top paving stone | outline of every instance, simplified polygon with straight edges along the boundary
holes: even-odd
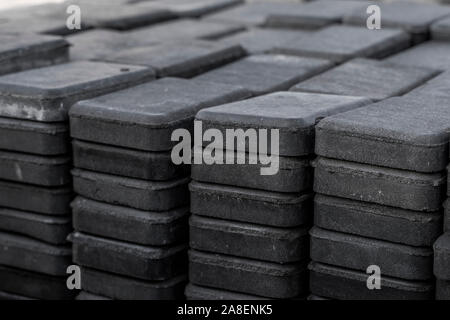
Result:
[[[450,125],[450,111],[448,105],[448,99],[431,99],[419,96],[409,97],[394,97],[372,105],[330,117],[321,121],[316,128],[316,154],[326,157],[345,160],[379,166],[430,173],[444,170],[448,163],[448,129]]]
[[[291,91],[312,92],[354,96],[361,96],[369,98],[373,100],[382,100],[390,97],[403,95],[403,94],[424,83],[429,79],[438,73],[438,71],[418,67],[398,65],[375,60],[357,58],[310,79],[302,82],[292,88]]]
[[[279,129],[279,154],[285,156],[298,156],[311,154],[314,150],[314,127],[319,119],[338,113],[361,107],[371,102],[365,98],[318,94],[286,92],[279,92],[255,98],[201,110],[197,115],[196,119],[202,121],[204,130],[215,128],[223,131],[235,128],[258,128]]]
[[[424,97],[426,96],[430,99],[441,99],[443,98],[450,99],[450,71],[447,71],[432,79],[422,86],[417,88],[406,95],[411,97],[414,96]]]
[[[303,37],[298,41],[278,47],[273,51],[279,53],[328,59],[340,63],[355,57],[381,58],[397,52],[409,47],[410,43],[410,36],[403,31],[394,29],[369,30],[365,27],[334,25],[312,33]]]
[[[431,27],[431,33],[432,39],[436,40],[440,40],[449,41],[450,39],[450,17],[438,21],[434,23]]]
[[[72,104],[80,100],[87,99],[155,79],[154,71],[148,68],[135,66],[94,62],[80,61],[21,72],[0,77],[0,116],[46,122],[66,121],[68,117],[67,113]]]

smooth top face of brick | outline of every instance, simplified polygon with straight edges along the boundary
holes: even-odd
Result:
[[[441,70],[445,70],[450,69],[450,42],[429,41],[399,53],[385,60],[393,63],[424,67]]]
[[[168,9],[171,12],[177,16],[182,17],[197,17],[220,10],[222,9],[240,4],[244,2],[244,0],[161,0],[159,1],[144,1],[137,4],[137,6],[157,6]]]
[[[193,118],[198,110],[204,107],[227,101],[248,97],[249,93],[240,87],[221,84],[206,83],[201,81],[172,78],[165,78],[125,90],[77,103],[70,111],[70,116],[91,118],[133,123],[145,125],[151,127],[168,127],[178,122]]]
[[[431,27],[431,35],[432,39],[436,40],[440,40],[449,41],[450,39],[450,17],[447,18],[443,19],[442,19],[434,23]]]
[[[410,42],[410,36],[402,30],[384,28],[380,30],[370,30],[365,27],[361,27],[341,25],[332,25],[310,34],[293,43],[275,48],[276,52],[293,54],[303,56],[309,56],[328,59],[338,62],[342,62],[357,57],[373,57],[384,56],[401,48],[407,47]]]
[[[312,78],[302,82],[292,88],[292,91],[324,93],[342,95],[367,97],[373,100],[381,100],[389,98],[393,96],[399,96],[424,83],[438,72],[431,69],[409,66],[397,65],[380,61],[360,58],[357,58]]]
[[[294,83],[302,80],[329,68],[334,64],[324,59],[307,58],[281,55],[254,55],[211,71],[201,75],[195,78],[202,81],[224,83],[238,85],[249,90],[254,95],[259,95],[280,90],[287,90]]]
[[[427,33],[429,28],[432,23],[441,18],[450,15],[450,7],[434,4],[415,3],[408,1],[400,1],[398,2],[385,3],[375,2],[368,2],[361,8],[356,9],[344,17],[344,23],[356,24],[365,27],[368,16],[366,11],[368,6],[372,4],[380,6],[381,11],[381,20],[382,28],[386,27],[393,28],[402,28],[412,33]]]

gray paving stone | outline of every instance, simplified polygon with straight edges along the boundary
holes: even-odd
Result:
[[[382,100],[395,96],[400,96],[423,84],[438,73],[438,71],[426,68],[398,65],[375,60],[357,58],[346,63],[300,83],[293,87],[290,91],[323,93],[353,96],[360,96],[369,98],[375,101]]]
[[[0,110],[0,116],[46,122],[64,121],[68,119],[68,110],[75,102],[111,92],[152,80],[154,76],[153,70],[143,67],[95,62],[80,61],[16,73],[0,77],[0,102],[3,106]]]
[[[448,161],[448,141],[447,132],[450,115],[446,100],[437,98],[431,99],[426,96],[416,96],[412,97],[396,97],[362,108],[330,117],[321,121],[316,128],[316,153],[321,156],[387,167],[423,172],[436,172],[444,170]]]
[[[102,174],[84,170],[74,169],[72,172],[75,192],[80,195],[87,198],[115,205],[125,206],[137,209],[149,211],[165,211],[186,205],[189,200],[189,194],[187,186],[190,178],[185,178],[161,182],[155,181],[147,181],[111,175]]]
[[[450,300],[450,281],[438,280],[437,279],[436,288],[436,300]]]
[[[1,266],[0,267],[0,290],[14,294],[28,297],[36,299],[53,300],[70,300],[74,297],[75,292],[67,289],[66,282],[66,277],[59,277],[51,276],[39,273]]]
[[[448,18],[441,19],[431,25],[431,38],[435,40],[441,40],[446,41],[450,40],[450,17],[446,17]]]
[[[450,69],[450,42],[428,41],[419,45],[398,53],[386,59],[388,62],[413,66],[418,66],[435,69],[442,70],[442,71]]]
[[[410,36],[405,32],[401,30],[384,28],[375,32],[364,27],[360,27],[343,25],[333,25],[312,33],[303,37],[298,41],[276,48],[272,51],[279,53],[328,59],[338,63],[341,63],[353,58],[359,57],[374,58],[382,58],[398,52],[407,48],[410,46]]]
[[[211,287],[270,298],[279,298],[284,299],[293,298],[302,294],[307,290],[307,277],[306,266],[301,263],[283,265],[260,261],[215,254],[211,254],[190,250],[189,253],[189,279],[193,284],[202,286]]]
[[[314,190],[318,193],[389,206],[418,211],[424,211],[429,212],[441,210],[441,205],[444,200],[446,177],[443,173],[429,174],[419,173],[408,171],[373,166],[344,161],[325,158],[319,158],[315,163]]]
[[[192,181],[189,186],[190,192],[190,198],[191,212],[197,215],[228,220],[245,222],[276,227],[294,227],[309,224],[312,220],[312,194],[295,194],[278,193],[249,189]]]
[[[68,60],[69,44],[62,38],[54,36],[29,34],[0,33],[0,75],[36,68],[48,66],[65,62]],[[4,30],[2,25],[1,29]]]
[[[0,207],[5,207],[20,210],[50,215],[64,215],[70,213],[70,202],[73,196],[72,190],[69,186],[55,188],[41,187],[30,185],[0,180],[0,194],[2,195],[0,198]]]
[[[267,300],[267,298],[251,295],[233,292],[231,291],[222,290],[211,288],[204,287],[196,285],[190,283],[186,287],[185,291],[185,295],[187,300],[206,300],[210,301],[215,300],[213,301],[222,300]]]
[[[170,300],[183,298],[183,291],[187,280],[185,275],[181,275],[167,280],[159,281],[146,281],[117,275],[88,268],[82,267],[82,288],[98,295],[104,295],[116,300]]]
[[[332,299],[321,297],[322,296],[313,295],[309,295],[307,298],[307,300],[312,301],[323,301],[330,300]]]
[[[54,276],[65,276],[67,267],[71,264],[71,250],[70,246],[58,246],[52,245],[25,237],[10,233],[0,232],[0,264],[6,266],[32,271]]]
[[[158,77],[180,77],[189,78],[238,59],[245,54],[244,50],[238,45],[231,45],[201,40],[180,40],[174,42],[158,44],[121,50],[117,53],[106,57],[105,61],[151,67],[156,71]]]
[[[19,295],[8,293],[9,292],[0,291],[0,301],[16,301],[31,300],[35,300],[35,299]]]
[[[187,128],[193,131],[193,122],[195,115],[200,109],[234,101],[249,97],[250,93],[239,87],[220,84],[214,84],[193,80],[165,78],[126,90],[76,104],[70,111],[71,133],[72,137],[83,140],[112,145],[148,151],[170,151],[175,144],[171,139],[172,132],[178,128]],[[142,139],[145,135],[149,139]]]
[[[208,218],[192,215],[189,222],[190,228],[190,248],[196,250],[236,256],[251,259],[255,259],[280,263],[285,263],[303,261],[309,258],[309,244],[308,227],[284,228],[277,228],[224,220]]]
[[[42,186],[46,186],[50,187],[57,186],[63,186],[71,182],[70,170],[72,166],[70,157],[62,156],[51,157],[30,155],[22,153],[8,152],[0,150],[0,179],[23,183],[27,183]]]
[[[70,151],[69,144],[69,129],[66,123],[45,123],[0,117],[0,150],[18,151],[32,154],[52,156],[66,154]]]
[[[159,247],[145,246],[92,236],[76,232],[72,234],[73,250],[73,258],[74,262],[84,267],[92,268],[130,277],[146,280],[166,280],[186,272],[186,244],[169,247]],[[85,289],[91,292],[98,293],[87,286]]]
[[[110,298],[94,294],[90,293],[86,291],[81,291],[77,296],[75,300],[86,301],[103,301],[112,300]]]
[[[311,260],[318,262],[365,272],[368,267],[372,265],[376,265],[380,267],[382,275],[409,280],[427,280],[433,278],[433,253],[432,248],[407,246],[374,239],[367,238],[326,230],[315,227],[310,231],[311,237]]]
[[[73,221],[73,226],[75,230],[89,234],[107,238],[120,240],[137,244],[160,246],[183,242],[187,241],[188,231],[188,221],[189,209],[185,207],[165,212],[150,212],[137,210],[108,204],[90,200],[78,196],[72,203]]]
[[[322,296],[333,299],[346,300],[434,300],[434,286],[428,282],[409,281],[383,276],[381,280],[382,286],[382,290],[368,290],[367,285],[368,275],[365,273],[314,262],[309,265],[310,273],[310,287],[313,294]]]
[[[278,91],[288,90],[291,86],[330,68],[334,65],[328,61],[321,59],[308,58],[280,55],[267,55],[255,55],[244,58],[238,61],[213,70],[196,77],[197,80],[238,85],[246,89],[256,96]],[[266,76],[270,73],[270,77]]]
[[[73,161],[76,168],[84,169],[92,171],[145,180],[151,180],[162,181],[189,176],[191,168],[187,165],[175,165],[172,160],[170,152],[146,152],[130,149],[118,148],[110,146],[91,143],[78,140],[73,140]]]
[[[441,280],[445,280],[450,281],[450,267],[449,269],[450,261],[450,233],[446,232],[436,241],[433,247],[434,249],[434,273],[437,278]]]
[[[444,232],[450,231],[450,202],[448,198],[444,203],[443,205],[444,207]]]
[[[445,71],[439,75],[425,83],[425,84],[413,90],[405,96],[410,97],[417,97],[420,99],[425,97],[429,100],[449,99],[450,93],[448,89],[450,85],[450,71]]]
[[[213,128],[221,131],[225,137],[226,129],[279,129],[279,154],[283,156],[304,156],[314,153],[314,128],[316,123],[323,118],[338,113],[361,107],[372,102],[367,98],[307,93],[287,92],[278,92],[267,95],[201,110],[195,118],[202,122],[203,131]],[[225,146],[223,148],[230,149],[235,146]],[[210,143],[204,142],[205,147]],[[267,151],[271,151],[269,146]]]
[[[4,208],[0,208],[0,228],[2,231],[11,232],[26,236],[52,244],[62,244],[66,243],[66,239],[72,228],[71,218],[68,216],[56,217],[37,214],[31,212],[21,211]]]

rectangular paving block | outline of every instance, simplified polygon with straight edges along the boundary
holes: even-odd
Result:
[[[422,98],[426,97],[429,99],[437,100],[442,99],[449,99],[450,95],[448,88],[450,84],[450,71],[446,71],[431,79],[421,86],[413,90],[406,95],[405,96],[409,98],[415,97]]]
[[[145,246],[103,238],[76,232],[72,234],[73,250],[73,258],[76,263],[82,266],[95,269],[145,280],[166,280],[186,272],[186,250],[187,246],[183,244],[169,247],[170,246],[161,247]],[[96,293],[88,288],[85,288],[89,291]]]
[[[193,80],[170,78],[165,78],[126,90],[78,103],[70,109],[71,136],[77,139],[147,151],[168,151],[179,142],[171,142],[171,135],[175,129],[182,128],[193,130],[193,122],[195,115],[200,109],[247,98],[251,94],[244,89],[236,86],[209,83]]]
[[[210,218],[192,215],[189,221],[190,248],[196,250],[216,253],[279,263],[285,263],[303,261],[309,258],[309,238],[308,233],[309,227],[283,228],[277,228]]]
[[[125,206],[141,210],[156,211],[165,211],[186,205],[189,200],[189,194],[187,185],[189,182],[189,178],[185,178],[167,181],[148,181],[98,173],[77,169],[72,170],[74,190],[77,194],[87,198],[115,205]]]
[[[82,288],[97,295],[103,295],[115,300],[171,300],[183,298],[183,290],[186,284],[187,280],[185,275],[176,276],[176,277],[161,281],[146,281],[113,274],[93,269],[82,267]]]
[[[68,110],[75,102],[111,92],[152,80],[154,76],[153,70],[143,67],[119,64],[111,64],[100,62],[79,61],[43,68],[25,71],[0,77],[0,103],[2,107],[0,111],[0,116],[46,122],[53,122],[64,121],[68,119]]]
[[[72,225],[70,216],[63,216],[59,217],[42,215],[24,211],[21,211],[4,208],[0,208],[0,230],[8,232],[11,232],[26,236],[52,244],[62,244],[66,243],[66,239],[72,229]]]
[[[9,292],[0,291],[0,301],[18,301],[31,300],[35,300],[35,299],[19,295],[8,293]]]
[[[88,301],[104,301],[113,300],[110,298],[106,297],[90,293],[86,291],[81,291],[77,296],[75,299],[75,300]]]
[[[369,290],[367,287],[367,280],[370,275],[363,272],[313,262],[309,265],[310,273],[310,289],[313,294],[333,299],[346,300],[434,300],[434,286],[430,282],[414,281],[410,281],[384,276],[381,277],[381,290]]]
[[[446,232],[435,242],[433,246],[434,252],[434,274],[438,279],[443,280],[450,280],[450,232]]]
[[[448,198],[444,203],[443,205],[444,207],[444,232],[450,231],[450,202]]]
[[[315,162],[314,191],[322,194],[390,206],[417,211],[424,211],[429,212],[441,210],[441,205],[444,200],[446,177],[443,173],[427,174],[395,169],[386,168],[344,161],[325,158],[320,158]]]
[[[0,290],[5,291],[12,294],[24,296],[36,299],[53,300],[72,300],[76,292],[67,289],[66,280],[66,276],[60,277],[51,276],[40,273],[1,266],[0,267]]]
[[[232,45],[202,40],[180,40],[172,42],[163,43],[121,50],[114,54],[108,56],[103,60],[111,62],[150,67],[155,70],[158,77],[178,77],[189,78],[223,65],[238,59],[246,54],[243,48],[238,45]]]
[[[189,250],[189,278],[192,284],[203,286],[270,298],[288,299],[299,296],[307,291],[307,273],[306,266],[302,263],[288,264],[284,265],[223,255],[206,253],[193,250]]]
[[[443,18],[432,24],[431,29],[431,38],[434,40],[449,41],[450,39],[450,17],[446,17],[448,18]]]
[[[330,68],[334,65],[328,61],[322,59],[308,58],[280,55],[267,55],[255,55],[244,58],[238,61],[213,70],[196,77],[197,80],[238,85],[246,89],[251,92],[253,96],[261,95],[277,91],[287,90],[296,83],[306,79]],[[271,77],[267,77],[268,73]]]
[[[0,206],[19,210],[28,211],[50,215],[64,215],[70,213],[70,201],[72,200],[73,194],[72,188],[68,186],[54,188],[42,187],[0,180]]]
[[[310,231],[311,239],[311,259],[314,261],[336,266],[357,270],[365,272],[369,266],[375,265],[380,267],[382,276],[389,276],[409,280],[427,280],[433,277],[432,271],[433,267],[433,252],[431,248],[423,247],[416,247],[392,243],[385,241],[336,232],[315,227]]]
[[[189,186],[190,192],[190,208],[192,213],[197,215],[228,220],[245,222],[276,227],[295,227],[309,224],[312,220],[313,213],[312,202],[312,194],[280,193],[213,184],[192,181]]]
[[[268,300],[267,298],[251,295],[233,292],[231,291],[223,290],[212,288],[204,287],[196,285],[189,283],[186,287],[185,291],[185,295],[187,300],[206,300],[210,301],[225,300]]]
[[[314,203],[314,225],[324,229],[366,237],[414,246],[432,246],[435,241],[442,232],[442,214],[440,211],[431,213],[427,212],[426,213],[401,209],[364,202],[333,197],[318,194],[315,198]]]
[[[56,36],[28,34],[4,33],[3,25],[1,25],[2,31],[0,35],[0,75],[21,71],[29,69],[43,67],[68,61],[69,43],[62,38]]]
[[[321,121],[316,127],[316,154],[321,156],[393,168],[424,172],[438,172],[444,170],[448,163],[448,139],[447,135],[449,114],[446,100],[437,98],[431,99],[426,96],[415,96],[413,97],[397,97],[388,99],[375,104],[330,117]]]
[[[423,84],[438,73],[438,71],[426,68],[411,66],[398,65],[381,61],[360,58],[356,58],[344,64],[299,83],[290,89],[291,91],[308,92],[367,97],[375,101],[382,100],[395,96],[400,96]]]
[[[67,267],[73,263],[71,257],[72,251],[70,246],[56,246],[22,236],[10,233],[0,232],[0,264],[6,266],[32,271],[54,276],[65,276]]]
[[[68,156],[58,156],[52,157],[31,155],[22,153],[10,152],[0,150],[0,179],[23,183],[49,187],[63,186],[71,182],[70,168],[72,167],[71,160]]]
[[[85,233],[100,236],[107,238],[121,240],[138,244],[161,246],[176,243],[186,242],[188,234],[188,221],[189,209],[186,207],[158,213],[154,212],[143,211],[117,206],[107,204],[78,197],[72,202],[73,222],[74,229]]]
[[[91,143],[78,140],[74,140],[72,144],[73,148],[73,162],[75,167],[92,171],[146,180],[153,180],[162,181],[189,176],[190,168],[188,165],[175,165],[172,160],[170,152],[148,152],[130,149],[121,148],[105,145]]]
[[[370,30],[365,27],[361,27],[342,25],[334,25],[324,28],[303,37],[298,41],[275,48],[274,52],[279,53],[328,59],[338,63],[342,63],[353,58],[359,57],[374,58],[382,58],[406,49],[410,46],[410,36],[405,32],[401,30],[384,28],[376,31]]]
[[[270,148],[271,142],[267,147],[268,152],[285,156],[304,156],[314,153],[314,145],[315,125],[322,118],[364,106],[370,103],[370,99],[359,97],[353,97],[308,93],[286,92],[279,92],[246,100],[204,109],[197,114],[196,119],[202,122],[203,133],[211,128],[220,130],[225,138],[227,129],[240,129],[244,130],[251,129],[257,130],[262,129],[268,129],[267,136],[269,142],[271,133],[270,129],[279,129],[279,148],[278,153]],[[224,149],[236,150],[236,145],[249,151],[247,138],[245,142],[237,142],[230,146],[224,143]],[[204,146],[208,145],[209,141],[204,141]]]
[[[436,283],[436,300],[450,300],[450,281],[440,280],[438,279]]]

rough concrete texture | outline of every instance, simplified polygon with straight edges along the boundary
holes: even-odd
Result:
[[[413,90],[404,96],[411,97],[418,97],[419,99],[425,97],[429,100],[450,99],[450,92],[448,89],[450,85],[450,71],[446,71],[433,78],[427,82],[423,85]]]
[[[30,212],[21,211],[4,208],[0,208],[0,230],[15,233],[26,236],[52,244],[62,244],[66,243],[66,239],[72,228],[71,218],[68,216],[55,217],[37,214]]]
[[[74,187],[74,191],[81,196],[91,199],[115,205],[125,206],[137,209],[149,211],[165,211],[185,205],[189,202],[189,194],[187,186],[190,178],[185,178],[161,182],[157,181],[147,181],[117,176],[109,175],[82,170],[74,169],[72,171]]]
[[[261,169],[270,167],[259,163],[251,164],[250,156],[256,161],[256,154],[250,155],[246,153],[238,152],[227,150],[227,154],[231,154],[231,158],[235,159],[234,164],[206,164],[212,162],[211,154],[203,153],[203,160],[202,164],[197,164],[193,163],[191,166],[191,176],[193,180],[204,182],[262,190],[277,192],[293,193],[306,191],[312,188],[313,181],[312,180],[313,172],[308,158],[282,157],[278,157],[278,159],[273,159],[272,166],[278,167],[278,172],[272,175],[261,175]],[[197,157],[204,151],[196,149],[193,157]],[[243,159],[244,164],[238,164],[237,159]]]
[[[1,266],[0,267],[0,290],[15,294],[36,299],[53,300],[69,300],[73,298],[76,293],[67,289],[65,276],[59,277],[51,276],[39,273]]]
[[[201,40],[180,40],[175,42],[157,44],[121,50],[115,54],[106,57],[105,61],[143,66],[153,68],[156,72],[158,77],[178,77],[189,78],[207,71],[238,59],[246,53],[240,45],[229,45],[224,43]]]
[[[86,301],[105,301],[112,300],[110,298],[94,294],[90,293],[86,291],[82,291],[76,296],[75,300]]]
[[[209,301],[226,300],[267,300],[267,298],[251,295],[216,289],[199,286],[192,284],[187,284],[185,291],[185,295],[187,300],[205,300]]]
[[[0,179],[23,183],[49,187],[63,186],[71,182],[71,177],[70,172],[71,166],[71,159],[67,156],[48,157],[31,155],[22,153],[8,152],[0,150]]]
[[[413,66],[418,66],[435,69],[442,70],[442,71],[450,69],[450,42],[428,41],[427,42],[398,53],[386,59],[389,62]]]
[[[433,247],[434,251],[434,274],[437,278],[441,280],[445,280],[449,281],[450,279],[450,233],[447,232],[439,238],[435,243]]]
[[[319,158],[315,163],[314,191],[322,194],[401,208],[410,210],[431,212],[440,210],[445,194],[446,177],[443,173],[429,174],[373,166],[344,161],[325,158]]]
[[[124,207],[115,206],[79,197],[72,202],[73,222],[74,229],[82,232],[107,238],[120,240],[137,244],[161,246],[187,241],[188,231],[187,221],[189,210],[188,208],[180,208],[165,212],[152,212],[142,211]]]
[[[2,291],[0,291],[0,301],[22,301],[35,300],[35,299],[19,295],[9,293]]]
[[[444,170],[448,163],[448,139],[447,132],[450,115],[446,101],[443,99],[414,96],[415,97],[395,97],[369,106],[333,116],[323,120],[316,127],[316,154],[327,157],[394,168],[423,172],[438,172]]]
[[[409,246],[398,244],[341,233],[326,230],[315,227],[310,231],[311,237],[311,259],[314,261],[327,264],[361,271],[365,272],[369,266],[374,265],[379,266],[383,275],[408,280],[427,280],[433,278],[433,252],[431,248]]]
[[[8,73],[17,72],[29,69],[43,67],[68,61],[69,43],[62,38],[55,36],[30,34],[0,33],[0,76]],[[0,25],[3,33],[4,31],[3,26]]]
[[[100,295],[119,300],[171,300],[183,298],[183,291],[187,280],[185,275],[181,275],[167,280],[159,281],[147,281],[131,278],[83,267],[82,270],[82,288],[97,295]]]
[[[431,246],[442,232],[442,212],[425,213],[372,204],[358,201],[320,195],[316,195],[314,202],[314,225],[321,228],[329,230],[398,243],[413,246]]]
[[[201,110],[197,115],[196,119],[202,121],[202,126],[204,131],[210,128],[219,129],[225,137],[226,129],[279,129],[279,154],[283,156],[304,156],[314,153],[314,128],[316,123],[327,116],[361,107],[370,103],[369,99],[358,97],[353,97],[308,93],[286,92],[278,92],[267,95]],[[236,146],[225,146],[226,149],[236,149]],[[272,150],[268,146],[268,152],[277,152]],[[248,150],[247,144],[244,150]],[[210,143],[204,142],[205,146]],[[272,134],[269,130],[268,135]]]
[[[220,84],[215,84],[192,80],[169,78],[165,78],[126,90],[78,103],[70,110],[71,134],[73,138],[100,143],[148,151],[169,151],[176,143],[171,141],[172,132],[178,128],[185,128],[193,130],[193,121],[196,113],[203,108],[243,99],[249,97],[250,93],[240,87]],[[147,98],[151,96],[151,101]]]
[[[191,212],[197,215],[234,221],[237,221],[275,227],[295,227],[308,224],[312,221],[313,212],[312,209],[312,194],[300,194],[277,193],[222,185],[203,183],[192,181],[189,186],[190,192],[190,200]]]
[[[431,36],[433,40],[437,40],[448,41],[450,40],[450,17],[447,18],[438,20],[438,21],[434,23],[431,27]]]
[[[69,144],[69,129],[66,123],[45,123],[0,117],[0,150],[18,151],[37,155],[52,156],[66,154],[70,151]]]
[[[273,263],[208,253],[191,250],[189,252],[189,279],[193,284],[203,286],[271,298],[287,299],[296,297],[304,293],[307,289],[307,275],[306,266],[302,263],[282,265]]]
[[[376,31],[370,30],[365,27],[361,27],[341,25],[333,25],[312,33],[303,37],[298,41],[275,48],[274,52],[278,53],[312,57],[328,59],[338,63],[341,63],[356,57],[378,58],[382,58],[398,52],[410,46],[410,36],[402,30],[384,28]]]
[[[315,295],[309,295],[307,298],[307,300],[312,301],[322,301],[331,300],[331,299]]]
[[[285,263],[303,261],[309,258],[309,244],[308,227],[286,228],[277,228],[230,221],[203,217],[192,215],[189,222],[190,248],[197,250],[235,256],[239,257],[269,261],[277,263]]]
[[[374,60],[357,58],[346,63],[300,83],[293,87],[291,91],[323,93],[353,96],[360,96],[369,98],[375,101],[382,100],[395,96],[400,96],[423,84],[429,79],[436,75],[438,71],[430,69],[413,66],[405,66]]]
[[[73,259],[75,263],[82,266],[96,269],[145,280],[166,280],[186,272],[186,245],[180,245],[169,247],[159,247],[145,246],[97,237],[76,232],[72,234],[73,250]],[[86,290],[94,293],[98,293],[87,287]]]
[[[346,300],[429,300],[434,299],[434,286],[428,282],[409,281],[383,276],[381,280],[382,290],[369,290],[367,287],[367,280],[368,276],[365,272],[361,272],[313,262],[309,265],[310,273],[310,289],[313,294],[333,299]]]
[[[189,176],[190,172],[190,165],[175,165],[172,160],[170,152],[147,152],[130,149],[120,148],[104,145],[91,143],[78,140],[74,140],[72,144],[73,148],[73,163],[76,168],[84,169],[98,172],[146,180],[151,180],[162,181]]]
[[[65,276],[67,267],[72,264],[71,256],[72,252],[70,246],[57,246],[48,244],[22,236],[10,233],[0,232],[0,265],[22,269],[54,276]]]
[[[73,196],[73,192],[71,188],[67,187],[49,188],[30,185],[0,180],[0,194],[2,195],[0,198],[0,207],[5,207],[20,210],[51,215],[63,215],[71,213],[69,204]]]
[[[280,55],[253,55],[222,67],[208,72],[196,77],[197,80],[238,85],[246,89],[251,92],[253,96],[261,95],[277,91],[284,91],[289,89],[293,85],[330,68],[334,65],[328,61],[321,59],[308,58]],[[266,76],[270,73],[270,77]]]
[[[450,281],[438,280],[437,279],[436,286],[436,300],[450,300]]]
[[[68,109],[77,101],[94,97],[152,80],[154,76],[153,70],[143,67],[119,64],[113,64],[97,62],[80,61],[32,70],[25,71],[0,77],[0,103],[2,107],[0,111],[0,116],[46,122],[64,121],[68,119]]]
[[[448,199],[444,202],[443,207],[444,205],[444,232],[450,231],[450,201]]]

